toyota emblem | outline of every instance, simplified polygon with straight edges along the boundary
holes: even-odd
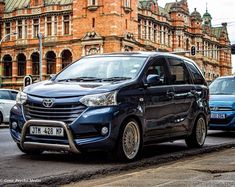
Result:
[[[54,100],[52,99],[46,99],[48,98],[42,100],[44,101],[42,103],[44,107],[49,108],[53,106],[54,102]]]

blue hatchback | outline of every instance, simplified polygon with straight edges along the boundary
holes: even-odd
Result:
[[[235,130],[235,77],[233,76],[228,76],[226,77],[221,77],[216,79],[210,86],[210,100],[211,118],[210,123],[209,125],[210,129],[217,130]]]

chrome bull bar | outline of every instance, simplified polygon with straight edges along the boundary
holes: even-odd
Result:
[[[28,120],[24,125],[22,130],[20,144],[23,149],[35,149],[48,150],[67,151],[75,153],[80,153],[80,152],[76,147],[74,143],[72,133],[68,126],[63,122],[59,121],[41,120]],[[35,142],[26,141],[26,135],[27,129],[31,126],[36,126],[34,125],[43,126],[58,127],[62,127],[67,135],[69,145],[57,144],[51,144],[47,143]]]

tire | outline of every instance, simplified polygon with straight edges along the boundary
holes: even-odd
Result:
[[[207,124],[205,119],[201,114],[197,119],[194,125],[193,131],[191,135],[186,138],[185,141],[188,147],[191,148],[199,148],[203,146],[204,145],[207,134]]]
[[[128,119],[130,120],[125,121],[120,131],[119,136],[118,142],[116,150],[116,159],[119,161],[132,161],[136,159],[140,154],[142,149],[142,141],[140,129],[139,125],[137,121],[133,119]]]
[[[40,150],[27,150],[23,149],[19,143],[17,143],[17,145],[21,152],[22,152],[29,155],[38,155],[42,153],[44,151]]]
[[[3,116],[1,112],[0,113],[0,125],[2,125],[3,121]]]

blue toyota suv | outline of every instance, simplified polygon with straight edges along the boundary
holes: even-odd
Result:
[[[21,151],[28,154],[39,154],[46,150],[67,151],[75,153],[80,153],[84,151],[99,150],[115,153],[118,159],[130,161],[136,158],[141,152],[144,145],[152,144],[157,142],[170,141],[184,138],[188,147],[202,147],[205,141],[210,112],[208,103],[209,93],[205,80],[197,66],[192,60],[167,53],[149,52],[135,52],[131,53],[119,53],[89,56],[80,59],[47,81],[39,82],[25,88],[17,97],[17,104],[11,109],[10,128],[11,135]]]

